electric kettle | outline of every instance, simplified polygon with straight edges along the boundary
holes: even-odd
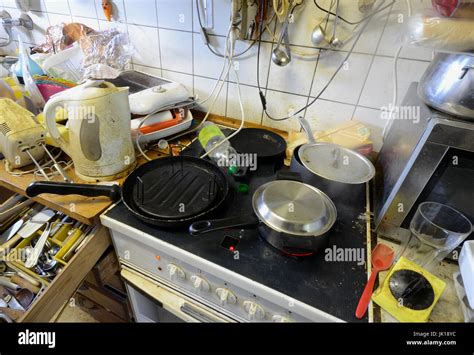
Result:
[[[52,96],[45,105],[44,116],[46,127],[51,137],[63,151],[72,158],[77,176],[86,181],[113,180],[124,175],[135,166],[136,160],[131,135],[130,123],[131,117],[128,96],[128,87],[117,87],[108,82],[88,80],[85,83]],[[67,127],[56,125],[56,115],[61,109],[68,115]]]

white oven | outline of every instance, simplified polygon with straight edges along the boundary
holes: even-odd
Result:
[[[204,323],[211,322],[235,322],[234,320],[214,310],[155,279],[153,279],[126,266],[122,266],[121,275],[124,279],[136,322],[200,322]]]

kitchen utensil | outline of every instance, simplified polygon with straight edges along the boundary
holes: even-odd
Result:
[[[461,118],[470,119],[474,119],[474,102],[472,94],[474,91],[474,55],[470,54],[459,54],[437,53],[423,75],[418,86],[418,94],[423,101],[428,105],[438,110]]]
[[[31,199],[27,199],[18,203],[14,206],[2,212],[0,212],[0,224],[1,228],[3,228],[5,223],[12,222],[10,221],[16,220],[21,215],[29,208],[27,207],[31,205],[35,202]]]
[[[16,292],[15,297],[15,298],[22,307],[26,310],[30,306],[33,301],[35,297],[35,295],[31,290],[24,288],[23,288]]]
[[[10,279],[6,277],[2,276],[0,276],[0,285],[8,288],[12,290],[16,291],[20,289],[20,286],[10,281]]]
[[[33,215],[37,214],[38,210],[34,208],[31,208],[17,221],[6,231],[2,234],[2,241],[4,238],[7,242],[8,241],[16,235],[27,221],[31,219]],[[37,209],[39,205],[35,205],[38,206]]]
[[[273,51],[271,56],[272,60],[276,65],[281,66],[285,66],[289,64],[291,60],[291,52],[289,42],[288,30],[289,22],[290,11],[289,10],[284,22],[282,24],[280,36],[279,40],[276,46]],[[280,48],[284,41],[285,51]]]
[[[40,145],[44,150],[53,163],[53,165],[57,171],[61,176],[65,182],[72,182],[66,173],[58,163],[54,157],[49,151],[46,146],[42,143],[40,143]]]
[[[0,128],[0,150],[12,168],[16,168],[23,167],[39,160],[44,156],[44,152],[37,144],[37,142],[44,140],[45,132],[44,128],[39,123],[35,121],[33,114],[12,100],[4,98],[0,98]]]
[[[0,205],[0,212],[4,212],[8,210],[13,207],[19,203],[24,201],[26,198],[23,196],[18,194],[14,194],[16,195],[13,195],[1,204]]]
[[[447,17],[461,18],[465,18],[474,19],[474,2],[471,0],[432,0],[432,4],[434,9],[441,15]]]
[[[81,179],[90,181],[105,180],[113,180],[124,174],[135,165],[135,155],[131,138],[130,123],[130,110],[128,102],[128,88],[119,88],[108,82],[88,80],[83,84],[54,95],[47,103],[44,110],[45,123],[51,136],[58,144],[73,160],[76,173]],[[61,135],[56,122],[56,112],[59,107],[67,107],[68,119],[68,127],[61,127],[67,132],[67,136]]]
[[[106,196],[115,201],[122,197],[122,201],[133,215],[147,223],[163,227],[172,227],[187,226],[194,221],[202,219],[217,211],[224,203],[229,193],[229,183],[226,175],[214,164],[207,160],[189,156],[175,156],[156,159],[144,164],[132,172],[126,179],[121,188],[117,185],[68,184],[55,182],[33,182],[26,190],[27,195],[31,197],[44,193],[50,193],[62,195],[79,194],[85,196]]]
[[[28,289],[34,293],[34,294],[38,294],[41,288],[35,285],[34,285],[24,278],[17,274],[16,274],[11,277],[11,282],[16,284],[20,287],[23,288]]]
[[[47,208],[45,208],[30,218],[18,232],[18,234],[23,238],[27,238],[31,236],[35,233],[40,229],[41,229],[43,225],[49,221],[55,216],[56,212]]]
[[[386,245],[381,243],[378,243],[372,252],[372,266],[373,264],[372,272],[360,299],[355,313],[357,318],[360,319],[364,316],[371,298],[375,282],[379,271],[385,270],[389,268],[392,264],[394,259],[394,253],[393,249]]]
[[[328,42],[326,38],[326,34],[321,24],[319,24],[315,26],[311,34],[311,41],[315,46],[319,46],[323,44],[324,43],[328,43]]]
[[[2,315],[7,317],[11,320],[9,321],[16,321],[20,319],[25,313],[25,311],[8,308],[4,307],[0,307],[0,318],[2,318]],[[6,319],[4,318],[3,318],[4,320]]]
[[[282,164],[285,153],[286,147],[286,141],[279,135],[269,130],[258,128],[244,128],[236,135],[230,139],[230,143],[239,154],[255,154],[259,162],[281,161]],[[277,166],[281,164],[276,164]]]
[[[424,202],[419,205],[417,210],[410,223],[410,236],[401,247],[400,255],[410,260],[425,269],[430,270],[435,266],[457,247],[461,242],[471,234],[472,230],[472,225],[468,218],[458,211],[446,205],[436,202]]]
[[[40,255],[41,254],[49,236],[51,229],[52,225],[51,223],[47,223],[46,227],[41,235],[40,239],[38,241],[34,247],[31,253],[28,257],[25,263],[25,267],[29,269],[33,267],[38,263],[38,259]]]
[[[286,179],[298,177],[288,174],[280,174],[277,180],[262,185],[253,193],[252,204],[254,214],[220,219],[195,222],[190,227],[190,234],[197,235],[223,229],[258,225],[261,236],[274,247],[288,254],[306,255],[316,252],[327,243],[327,233],[336,221],[337,214],[335,206],[329,198],[319,190],[302,182]]]
[[[7,323],[13,323],[13,321],[9,316],[4,313],[0,312],[0,319]]]
[[[372,163],[366,158],[360,154],[350,149],[337,145],[329,143],[316,143],[313,136],[311,128],[308,123],[303,117],[299,117],[300,123],[307,135],[308,139],[308,143],[298,147],[294,151],[291,162],[290,170],[301,174],[303,181],[319,188],[327,194],[335,202],[342,201],[346,203],[359,199],[365,187],[365,183],[371,180],[375,174],[375,169]]]
[[[435,294],[432,286],[429,282],[423,275],[412,270],[402,269],[404,270],[398,270],[391,275],[389,284],[390,290],[392,294],[401,306],[416,310],[424,310],[430,307],[433,303],[435,298]]]
[[[339,18],[340,2],[340,0],[336,0],[336,11],[334,20],[333,31],[331,39],[329,42],[332,47],[334,48],[338,48],[342,47],[343,43],[336,35],[337,34],[337,30]]]

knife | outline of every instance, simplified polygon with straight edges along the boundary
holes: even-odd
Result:
[[[53,218],[56,214],[56,212],[47,208],[45,208],[37,214],[32,217],[17,233],[23,238],[27,238],[31,236],[39,230],[46,223]]]
[[[30,209],[26,211],[26,212],[21,218],[12,225],[4,232],[0,238],[0,244],[2,244],[7,241],[9,240],[17,233],[27,220],[29,220],[33,215],[33,214],[39,212],[32,209]]]

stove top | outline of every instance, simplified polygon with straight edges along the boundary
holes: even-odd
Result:
[[[306,257],[296,257],[285,255],[268,244],[261,238],[256,228],[244,229],[229,229],[192,237],[186,229],[160,229],[142,222],[131,215],[121,202],[106,212],[106,216],[188,252],[231,271],[341,319],[353,322],[358,321],[354,314],[359,298],[363,291],[367,280],[365,265],[360,258],[366,259],[366,201],[364,189],[356,203],[348,205],[340,201],[334,201],[337,209],[337,220],[330,232],[328,246],[314,255]],[[259,164],[257,171],[252,172],[249,184],[249,194],[242,194],[235,192],[232,200],[225,209],[220,210],[215,218],[248,214],[252,212],[252,195],[256,188],[265,183],[275,179],[274,166]],[[186,154],[195,155],[197,150],[189,149]],[[362,321],[367,321],[366,316]]]

